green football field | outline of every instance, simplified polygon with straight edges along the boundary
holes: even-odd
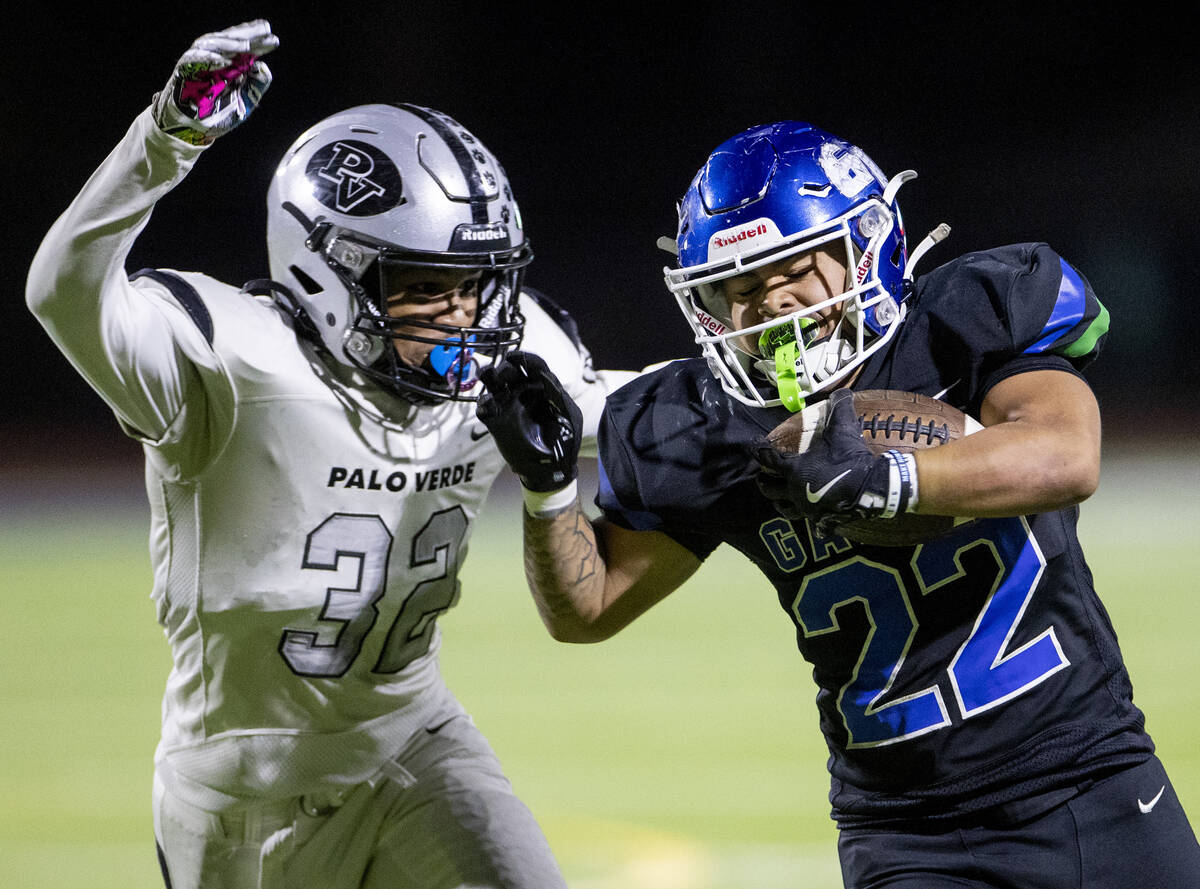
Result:
[[[732,553],[719,551],[690,583],[612,641],[593,646],[565,646],[548,639],[525,592],[519,553],[518,506],[497,496],[474,535],[459,606],[444,618],[443,664],[449,683],[492,741],[518,791],[540,819],[574,889],[798,889],[840,887],[827,801],[824,746],[817,729],[811,673],[795,651],[792,626],[764,581]],[[122,889],[159,886],[149,807],[151,764],[168,655],[151,607],[143,512],[139,509],[11,504],[0,500],[0,558],[4,567],[0,692],[5,717],[0,728],[0,887],[10,889]],[[1200,665],[1200,603],[1195,590],[1200,568],[1200,459],[1164,455],[1106,459],[1101,490],[1084,508],[1081,530],[1098,587],[1117,628],[1139,702],[1186,808],[1200,814],[1200,686],[1192,679]]]

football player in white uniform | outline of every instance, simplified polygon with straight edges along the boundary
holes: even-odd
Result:
[[[152,594],[171,652],[152,804],[160,861],[168,887],[560,888],[565,884],[539,826],[513,792],[488,744],[439,677],[437,617],[455,604],[471,526],[504,460],[475,414],[480,372],[518,345],[541,356],[566,383],[593,436],[606,392],[631,375],[594,371],[567,315],[520,284],[531,253],[505,172],[479,140],[444,113],[411,105],[366,105],[335,114],[302,133],[279,164],[268,194],[269,279],[239,289],[199,273],[151,269],[126,276],[125,259],[156,204],[184,178],[206,146],[247,118],[272,80],[261,57],[279,44],[266,21],[255,21],[198,38],[160,92],[48,232],[28,272],[27,302],[63,353],[111,407],[125,432],[143,444],[151,518]]]

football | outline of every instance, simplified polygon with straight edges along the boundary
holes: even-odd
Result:
[[[906,391],[877,389],[853,392],[854,407],[861,423],[863,440],[875,455],[890,450],[905,452],[937,447],[982,429],[978,421],[949,404],[931,397]],[[902,514],[890,519],[862,519],[837,527],[837,533],[857,543],[884,546],[909,546],[935,538],[972,519],[932,515]],[[796,453],[807,449],[822,426],[828,403],[824,400],[788,418],[768,435],[768,440],[781,451]]]

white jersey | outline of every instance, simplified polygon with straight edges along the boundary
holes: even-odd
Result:
[[[151,517],[152,594],[174,659],[164,696],[162,737],[156,757],[160,778],[177,794],[211,811],[244,799],[282,798],[363,781],[399,751],[446,694],[437,670],[437,617],[455,603],[471,528],[503,461],[469,401],[414,408],[343,368],[326,365],[293,331],[288,316],[272,303],[198,273],[173,273],[195,293],[183,301],[155,277],[126,278],[124,260],[156,201],[182,180],[201,150],[164,135],[144,112],[47,236],[29,272],[28,302],[61,349],[111,407],[127,433],[143,442]],[[588,357],[533,300],[521,297],[527,323],[523,347],[544,357],[585,413],[586,445],[591,446],[606,391],[629,375],[591,372]]]

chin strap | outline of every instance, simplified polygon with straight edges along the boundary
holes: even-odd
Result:
[[[306,311],[302,308],[292,292],[287,286],[270,279],[263,278],[250,280],[244,284],[240,292],[258,296],[269,296],[292,320],[295,329],[322,349],[323,343],[314,323]]]

